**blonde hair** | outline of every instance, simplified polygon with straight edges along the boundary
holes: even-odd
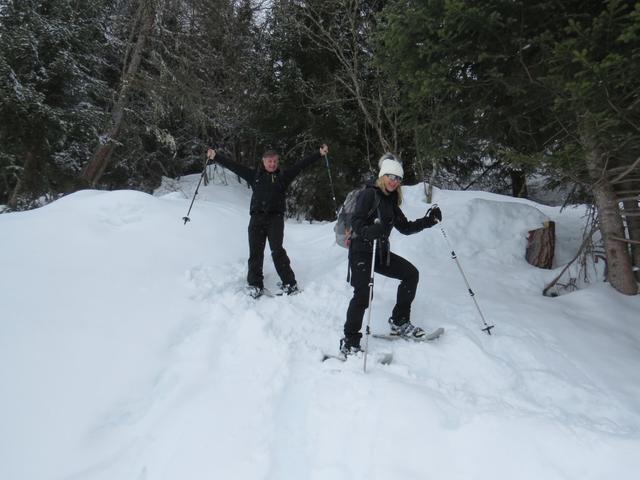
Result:
[[[379,177],[376,181],[375,183],[378,188],[386,195],[388,195],[392,192],[387,191],[385,185],[383,177]],[[397,205],[400,206],[402,202],[402,191],[400,183],[394,192],[397,192]]]

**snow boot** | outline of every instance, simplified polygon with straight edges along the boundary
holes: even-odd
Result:
[[[281,284],[280,287],[282,294],[287,295],[294,295],[300,293],[301,291],[296,283],[292,284]]]
[[[423,329],[414,325],[407,319],[404,323],[398,324],[396,323],[393,318],[389,318],[390,334],[396,336],[408,337],[419,338],[424,337],[426,333]]]
[[[264,288],[256,286],[250,286],[247,286],[246,290],[248,295],[254,299],[256,299],[260,297],[265,294],[265,292]]]
[[[360,343],[352,343],[345,337],[340,340],[340,351],[343,355],[347,356],[351,355],[355,355],[363,351],[359,344]]]

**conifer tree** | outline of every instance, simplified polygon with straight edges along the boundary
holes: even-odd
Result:
[[[640,53],[638,41],[638,9],[628,2],[613,0],[606,2],[508,2],[497,0],[482,2],[433,0],[426,2],[392,2],[385,11],[386,29],[380,38],[384,54],[397,60],[390,72],[403,87],[401,95],[409,120],[423,136],[431,155],[454,159],[494,159],[504,164],[519,164],[547,170],[551,175],[575,182],[591,194],[599,212],[599,227],[607,252],[609,281],[616,289],[627,294],[636,294],[637,286],[632,274],[627,234],[618,206],[615,181],[635,185],[632,173],[637,166],[639,135],[637,118],[640,110],[636,65]],[[633,218],[633,212],[623,212],[626,218]]]
[[[75,2],[68,0],[7,1],[0,13],[0,203],[6,202],[11,209],[27,208],[33,205],[41,195],[52,195],[65,190],[74,182],[88,154],[98,140],[96,131],[102,120],[104,100],[109,94],[108,84],[103,79],[110,67],[104,60],[104,54],[112,47],[106,28],[110,2]]]

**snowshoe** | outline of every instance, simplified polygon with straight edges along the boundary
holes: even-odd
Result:
[[[434,340],[440,337],[444,332],[444,328],[440,327],[432,332],[426,333],[422,336],[418,337],[408,336],[403,336],[395,334],[372,334],[372,337],[387,340],[394,340],[403,339],[408,341],[421,342],[425,342]]]
[[[330,359],[338,360],[342,362],[345,362],[350,359],[362,359],[363,355],[363,351],[355,353],[349,355],[345,355],[341,353],[337,354],[329,354],[323,353],[322,362],[326,361]],[[393,354],[390,352],[370,352],[369,356],[374,359],[376,363],[387,365],[391,364],[393,360]]]
[[[264,296],[269,297],[273,297],[273,294],[267,289],[263,287],[252,286],[248,286],[247,288],[246,286],[246,292],[251,298],[256,299],[260,298]]]

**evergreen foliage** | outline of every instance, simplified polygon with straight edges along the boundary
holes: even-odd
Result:
[[[459,182],[489,168],[500,177],[513,176],[514,170],[524,172],[543,171],[558,183],[576,182],[585,189],[593,180],[587,174],[580,139],[580,122],[592,114],[606,144],[602,148],[616,156],[614,144],[622,146],[627,156],[635,157],[638,138],[636,125],[638,85],[633,71],[638,52],[637,31],[637,5],[617,0],[606,2],[565,2],[543,1],[536,2],[492,0],[483,2],[431,0],[429,1],[390,1],[384,12],[384,26],[378,36],[379,62],[398,81],[406,124],[414,124],[418,143],[426,156],[439,158],[447,174],[452,174]],[[498,177],[489,183],[495,186]]]
[[[573,192],[575,199],[593,202],[601,214],[598,219],[608,256],[626,255],[627,244],[614,244],[624,237],[639,241],[640,149],[640,7],[638,2],[619,0],[516,1],[496,0],[222,0],[91,0],[7,0],[0,2],[0,203],[14,210],[30,208],[78,188],[130,188],[152,191],[164,176],[174,177],[200,171],[207,147],[225,148],[236,160],[253,167],[266,149],[278,150],[284,168],[325,142],[330,145],[331,176],[337,202],[376,171],[378,157],[390,149],[404,160],[405,182],[424,180],[448,188],[479,188],[526,197],[528,176],[536,173]],[[332,220],[336,214],[325,161],[301,175],[290,189],[289,214],[309,220]],[[621,221],[618,203],[625,203]]]
[[[385,29],[379,32],[379,60],[402,87],[400,97],[405,107],[407,123],[414,125],[418,144],[423,146],[426,155],[438,158],[448,172],[455,171],[458,178],[467,172],[484,168],[512,175],[514,196],[526,192],[526,184],[522,183],[523,172],[541,171],[562,183],[574,182],[598,210],[597,222],[608,264],[608,276],[612,285],[622,293],[635,294],[638,288],[631,269],[631,244],[638,241],[638,226],[633,224],[639,212],[637,196],[640,191],[639,110],[636,60],[640,51],[638,40],[638,5],[621,0],[599,1],[536,2],[491,0],[483,2],[460,0],[431,0],[425,2],[392,1],[384,10]],[[630,195],[637,195],[620,211],[620,205]]]
[[[75,182],[84,161],[98,142],[99,126],[104,119],[104,108],[109,103],[110,89],[106,78],[109,70],[108,53],[113,46],[108,35],[108,2],[75,2],[68,0],[7,1],[0,13],[0,203],[8,203],[11,208],[18,209],[33,206],[41,196],[54,196],[67,190],[69,185]]]

